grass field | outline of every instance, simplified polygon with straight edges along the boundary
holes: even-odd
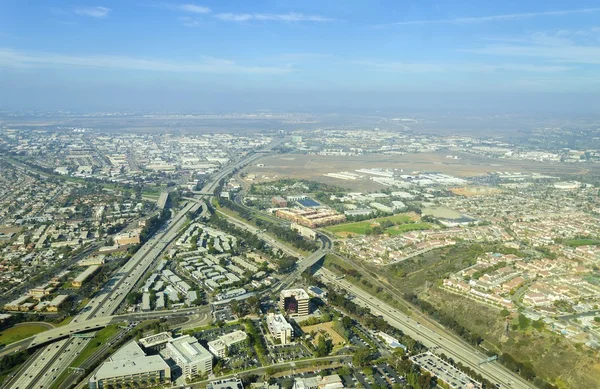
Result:
[[[388,228],[384,232],[394,235],[414,230],[428,229],[432,227],[427,223],[419,223],[415,221],[419,219],[416,214],[399,214],[391,216],[378,218],[357,222],[340,224],[338,225],[327,227],[324,230],[342,238],[354,235],[365,235],[369,230],[385,221],[389,221],[397,225]]]
[[[411,231],[420,230],[426,230],[431,228],[431,224],[421,222],[419,223],[411,223],[399,225],[392,227],[386,228],[385,232],[391,235],[396,235]]]
[[[119,326],[115,324],[106,327],[98,331],[93,339],[91,339],[84,349],[70,366],[78,367],[80,365],[86,360],[99,348],[111,338],[115,334],[120,331]]]
[[[576,247],[590,245],[600,245],[600,240],[590,239],[571,239],[569,240],[565,240],[565,244],[572,247]]]
[[[7,345],[34,335],[42,332],[47,330],[51,327],[43,324],[35,323],[24,323],[12,327],[0,332],[0,345]]]

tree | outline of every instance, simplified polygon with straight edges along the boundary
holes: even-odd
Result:
[[[366,348],[361,348],[355,351],[355,352],[352,358],[352,361],[355,366],[368,366],[371,361],[372,356],[371,353],[370,349],[365,347]]]

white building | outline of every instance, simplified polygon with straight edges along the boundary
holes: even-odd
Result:
[[[110,387],[125,386],[146,385],[151,382],[166,384],[170,382],[171,372],[169,365],[158,355],[147,356],[135,341],[131,341],[111,356],[107,362],[103,363],[100,367],[90,379],[88,383],[90,389],[105,389]]]
[[[293,327],[288,323],[283,315],[279,314],[269,313],[267,316],[267,326],[271,334],[275,339],[279,339],[282,345],[290,343],[293,337]]]
[[[215,357],[220,358],[225,358],[228,349],[232,346],[241,343],[247,339],[247,334],[240,330],[238,330],[231,333],[226,334],[215,340],[208,342],[208,346],[209,350]]]
[[[212,374],[212,354],[198,343],[197,339],[189,335],[185,335],[174,339],[168,342],[164,351],[164,355],[171,359],[181,368],[183,376],[189,379],[202,374]]]

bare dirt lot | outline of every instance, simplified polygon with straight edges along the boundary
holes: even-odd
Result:
[[[296,154],[288,154],[265,157],[259,161],[260,167],[255,164],[247,168],[246,172],[256,175],[256,181],[265,181],[284,178],[308,179],[335,185],[353,190],[364,191],[374,191],[385,187],[370,180],[367,174],[362,179],[348,180],[324,176],[325,173],[335,173],[344,171],[353,172],[357,169],[370,168],[380,168],[401,169],[406,174],[416,172],[439,172],[461,177],[470,177],[498,171],[509,172],[532,172],[552,175],[563,174],[574,175],[596,173],[600,172],[600,166],[576,164],[495,159],[469,154],[458,154],[460,159],[447,159],[445,153],[417,153],[419,154],[391,155],[373,154],[361,156],[327,156]]]

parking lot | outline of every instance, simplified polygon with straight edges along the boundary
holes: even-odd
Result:
[[[453,388],[466,388],[467,384],[472,383],[475,388],[480,388],[483,386],[478,382],[474,381],[470,377],[443,360],[428,351],[410,358],[413,362],[448,384]]]
[[[313,353],[301,344],[297,343],[292,345],[283,345],[269,346],[269,357],[272,363],[278,363],[311,357]]]

